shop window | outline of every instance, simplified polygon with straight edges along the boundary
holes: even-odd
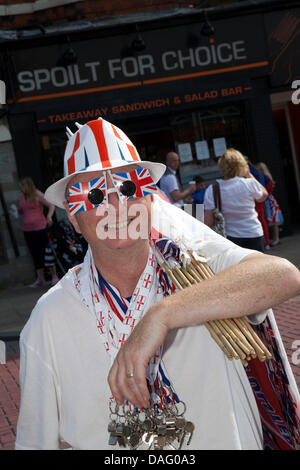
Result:
[[[242,104],[233,105],[216,107],[198,110],[194,112],[184,113],[170,116],[170,123],[174,144],[175,151],[179,154],[181,162],[180,171],[180,175],[183,186],[197,175],[200,175],[209,182],[213,181],[216,178],[222,176],[217,164],[218,158],[222,155],[226,148],[233,147],[241,151],[244,155],[248,156],[247,130]]]

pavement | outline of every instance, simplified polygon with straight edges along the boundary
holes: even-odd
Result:
[[[50,284],[45,287],[35,289],[24,286],[11,287],[0,291],[0,450],[13,450],[15,439],[20,397],[19,380],[19,335],[39,297],[50,288]],[[300,390],[300,292],[299,294],[273,309],[277,323],[299,390]],[[291,235],[281,238],[280,244],[266,252],[271,255],[284,257],[294,264],[299,270],[300,266],[300,228],[296,228]]]

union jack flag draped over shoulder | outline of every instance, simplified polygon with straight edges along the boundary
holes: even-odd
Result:
[[[174,258],[179,264],[183,264],[182,263],[180,259],[180,248],[171,240],[164,236],[160,235],[160,239],[159,237],[155,242],[155,246],[159,251],[166,261],[170,258]]]

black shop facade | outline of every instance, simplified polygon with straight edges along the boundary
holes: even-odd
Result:
[[[254,14],[241,17],[214,21],[215,34],[209,37],[201,36],[198,21],[152,27],[148,25],[142,32],[145,49],[138,51],[132,49],[135,34],[118,30],[100,37],[94,33],[68,35],[77,58],[71,63],[64,62],[65,42],[49,38],[34,42],[20,42],[9,51],[15,72],[14,89],[9,104],[9,121],[19,176],[29,175],[33,177],[37,185],[43,189],[62,176],[67,127],[74,133],[77,124],[101,117],[122,128],[134,142],[142,159],[164,162],[167,151],[174,150],[179,154],[181,162],[180,175],[183,187],[198,174],[210,183],[220,176],[217,161],[227,147],[237,148],[253,162],[264,161],[271,169],[278,183],[277,196],[286,216],[289,217],[287,186],[282,178],[281,157],[279,151],[269,95],[269,64],[267,46],[265,40],[263,15]]]

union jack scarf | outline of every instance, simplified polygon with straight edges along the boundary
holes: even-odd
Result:
[[[245,370],[254,394],[260,415],[264,440],[264,450],[300,450],[300,410],[291,391],[291,384],[288,375],[283,356],[281,353],[278,341],[277,327],[273,316],[267,317],[260,325],[251,325],[272,354],[272,359],[261,363],[257,358],[251,360]]]
[[[157,245],[152,241],[150,242],[148,258],[145,268],[131,297],[127,298],[122,297],[116,288],[109,284],[96,269],[90,247],[88,249],[83,263],[80,278],[74,269],[74,283],[84,304],[94,311],[98,329],[101,339],[106,351],[109,355],[112,364],[119,350],[131,333],[133,329],[152,304],[165,296],[175,292],[176,287],[169,279],[158,263],[155,254],[156,248],[166,258],[175,254],[179,255],[179,249],[175,243],[165,238],[156,241]],[[158,406],[162,406],[162,399],[169,403],[171,400],[176,402],[180,400],[171,388],[171,383],[163,369],[161,362],[161,347],[150,360],[147,369],[147,379],[153,390],[161,390],[163,397],[152,391],[152,401]],[[79,279],[87,275],[89,280],[89,286],[83,285]]]

